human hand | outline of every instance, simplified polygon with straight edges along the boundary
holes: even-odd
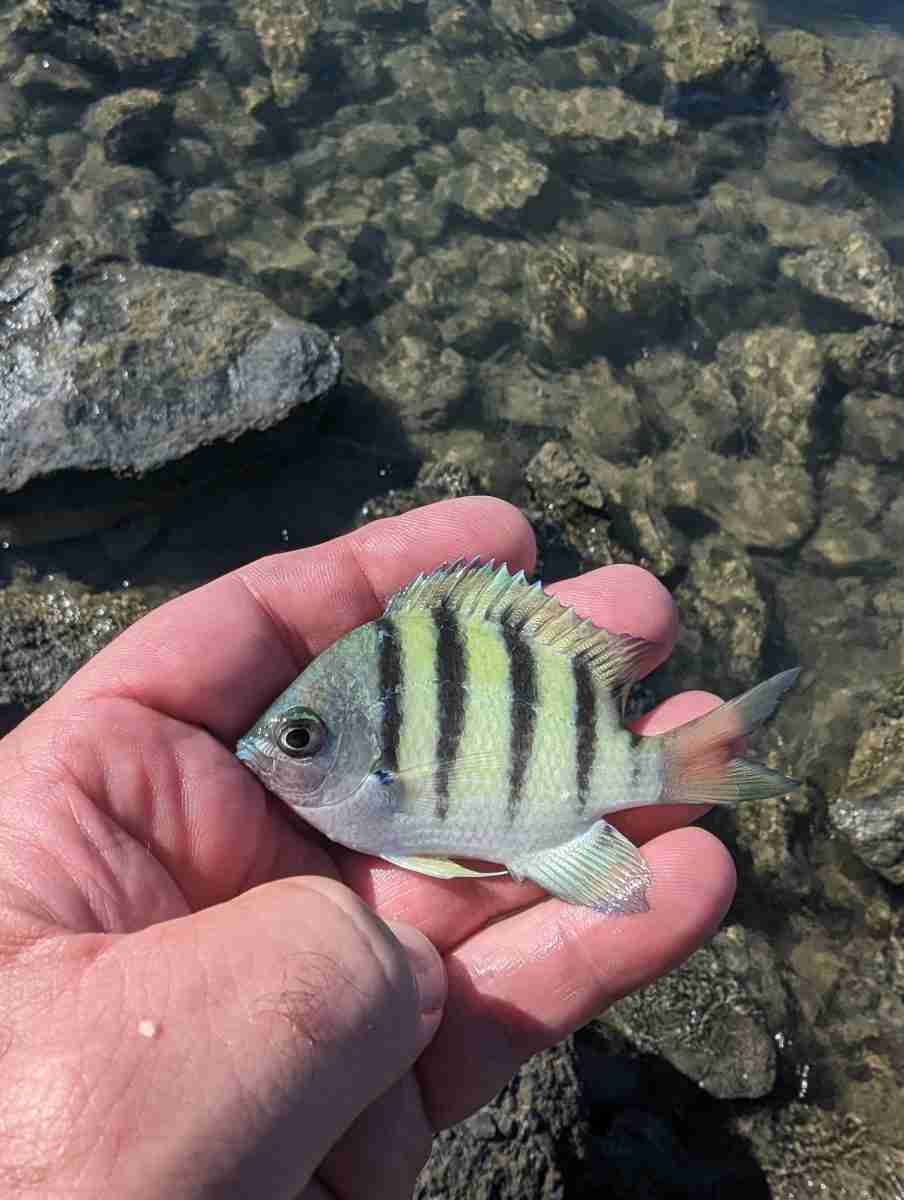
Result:
[[[700,810],[638,809],[613,820],[644,849],[653,876],[649,913],[611,918],[507,880],[441,882],[336,847],[295,822],[231,753],[236,739],[312,657],[347,630],[377,615],[387,596],[418,572],[447,559],[480,555],[530,569],[535,549],[528,525],[516,510],[490,498],[446,502],[371,526],[319,547],[264,559],[160,608],[124,633],[0,744],[0,1000],[2,1048],[0,1185],[13,1195],[248,1196],[391,1200],[409,1195],[435,1129],[460,1119],[494,1095],[523,1059],[562,1038],[620,996],[678,964],[714,931],[733,895],[734,873],[728,853],[705,831],[683,827]],[[600,625],[640,635],[655,644],[648,668],[668,656],[677,624],[666,589],[637,567],[609,567],[550,589]],[[654,733],[694,717],[716,703],[703,693],[684,693],[645,717],[638,727]]]

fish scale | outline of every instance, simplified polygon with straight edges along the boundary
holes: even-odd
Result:
[[[799,672],[788,670],[689,724],[659,736],[637,737],[622,726],[622,701],[651,647],[641,639],[600,629],[503,565],[458,562],[419,576],[389,599],[382,617],[354,630],[318,656],[239,741],[237,754],[277,796],[334,841],[410,869],[445,878],[505,874],[535,881],[560,898],[617,914],[643,910],[650,874],[641,853],[605,819],[613,810],[655,804],[728,804],[782,794],[797,785],[763,765],[736,756],[737,742],[769,717]],[[479,871],[457,860],[473,858],[501,864],[500,872]]]

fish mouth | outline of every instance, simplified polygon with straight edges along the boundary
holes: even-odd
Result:
[[[242,739],[237,745],[235,751],[236,758],[262,779],[272,778],[275,773],[275,759],[267,753],[255,742]]]

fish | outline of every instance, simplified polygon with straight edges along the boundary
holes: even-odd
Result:
[[[741,740],[768,719],[799,674],[799,668],[784,671],[701,717],[660,735],[639,736],[624,725],[626,693],[641,675],[650,642],[598,627],[503,563],[459,560],[419,575],[389,598],[382,615],[340,638],[313,660],[238,742],[235,754],[267,788],[316,829],[341,846],[377,856],[396,866],[444,879],[507,876],[532,881],[561,900],[617,915],[646,911],[650,869],[637,847],[606,819],[614,811],[648,805],[726,805],[782,795],[800,785],[763,764],[740,756]],[[470,860],[499,866],[499,871],[465,865]]]

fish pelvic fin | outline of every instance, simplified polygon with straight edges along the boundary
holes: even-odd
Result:
[[[540,582],[528,583],[524,571],[511,574],[506,564],[497,567],[494,561],[482,562],[475,559],[442,565],[432,572],[418,576],[388,600],[384,615],[396,616],[416,610],[427,611],[443,607],[464,619],[480,619],[514,630],[566,657],[583,660],[598,687],[607,687],[615,693],[627,688],[645,673],[644,660],[649,658],[650,642],[627,634],[611,632],[577,616],[574,610],[543,590]]]
[[[633,843],[606,821],[600,820],[584,833],[559,846],[521,856],[507,863],[510,874],[517,880],[530,879],[558,898],[614,915],[645,912],[649,908],[646,892],[652,878],[645,860]]]
[[[383,854],[381,858],[395,866],[418,873],[442,879],[465,878],[487,878],[508,875],[507,870],[480,870],[469,868],[451,859],[437,856],[399,856]]]
[[[799,667],[772,677],[742,695],[681,727],[660,736],[663,758],[664,781],[659,803],[673,804],[732,805],[740,801],[763,799],[782,795],[799,787],[799,783],[757,762],[740,757],[742,739],[756,729],[771,716],[800,673]]]

